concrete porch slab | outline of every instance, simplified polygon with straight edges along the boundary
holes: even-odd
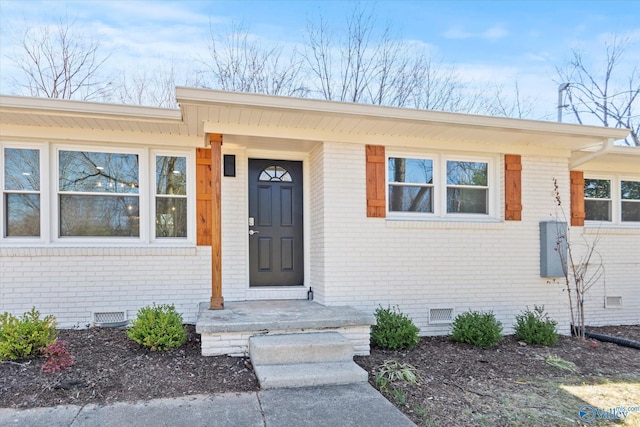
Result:
[[[196,327],[196,332],[201,334],[202,355],[217,355],[248,356],[248,338],[255,335],[330,331],[337,331],[351,341],[356,355],[369,355],[370,326],[375,324],[375,317],[351,307],[343,306],[336,307],[326,306],[308,300],[265,300],[261,301],[227,302],[223,310],[210,310],[207,302],[200,304]]]

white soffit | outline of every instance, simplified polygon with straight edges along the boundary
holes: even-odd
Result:
[[[627,173],[633,175],[640,175],[640,147],[616,146],[605,153],[591,160],[580,165],[577,169],[581,170],[597,172],[606,172]],[[572,160],[578,160],[582,157],[590,155],[588,151],[573,153]]]
[[[176,92],[189,132],[214,133],[313,140],[326,140],[352,142],[384,143],[388,145],[410,141],[444,141],[489,144],[516,144],[576,150],[599,146],[609,138],[622,139],[628,135],[628,130],[621,129],[464,114],[294,98],[178,87]]]

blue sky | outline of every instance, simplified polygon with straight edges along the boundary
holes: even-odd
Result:
[[[595,63],[604,55],[604,41],[614,33],[628,37],[636,44],[627,53],[624,66],[629,68],[640,63],[640,1],[399,1],[375,1],[376,21],[383,27],[388,21],[399,36],[425,46],[441,63],[454,65],[463,78],[481,86],[510,85],[517,80],[524,95],[538,98],[534,118],[552,118],[555,114],[557,84],[553,82],[555,66],[561,65],[573,48],[582,48]],[[329,20],[339,24],[343,23],[354,3],[346,1],[198,1],[173,2],[153,1],[60,1],[0,0],[0,93],[10,93],[9,79],[14,71],[11,63],[5,56],[13,50],[12,35],[26,23],[33,26],[57,21],[66,14],[84,34],[100,40],[106,53],[111,53],[110,63],[133,70],[160,67],[168,61],[206,57],[210,23],[224,30],[233,22],[240,22],[258,38],[287,45],[302,43],[307,22],[321,11]],[[371,7],[371,2],[360,2]]]

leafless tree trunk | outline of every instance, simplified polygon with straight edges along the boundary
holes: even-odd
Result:
[[[205,66],[205,70],[200,73],[199,85],[212,88],[230,91],[258,93],[289,96],[306,96],[307,90],[300,77],[300,62],[296,52],[291,52],[286,59],[282,46],[266,47],[253,39],[241,25],[234,24],[230,32],[223,36],[217,33],[215,29],[211,27],[211,38],[209,47],[210,57],[199,61]]]
[[[596,248],[599,241],[598,235],[590,242],[583,235],[583,243],[572,241],[567,230],[566,234],[559,231],[556,237],[556,248],[562,264],[564,279],[564,285],[568,296],[571,321],[572,334],[583,339],[586,325],[585,310],[586,296],[589,290],[603,279],[605,272],[602,257]],[[555,203],[558,209],[556,213],[557,219],[567,223],[566,215],[563,209],[557,181],[554,177],[553,183],[554,187],[553,191]],[[560,248],[563,244],[566,248],[566,257]]]
[[[27,27],[21,34],[17,40],[19,52],[9,58],[24,72],[12,82],[19,92],[38,97],[89,100],[105,99],[112,90],[110,79],[101,75],[101,69],[109,57],[101,55],[99,42],[86,39],[83,35],[74,31],[74,23],[62,19],[57,26]]]
[[[629,39],[625,38],[621,39],[616,36],[612,41],[606,44],[606,63],[602,72],[598,71],[595,66],[588,64],[582,52],[578,50],[572,50],[572,57],[564,67],[556,67],[559,83],[570,83],[567,90],[568,106],[578,123],[588,122],[590,116],[606,127],[628,128],[632,132],[625,142],[629,145],[640,146],[639,134],[640,130],[640,77],[638,73],[638,65],[634,66],[627,77],[621,77],[620,73],[626,72],[622,67],[622,63],[626,49],[629,47]]]

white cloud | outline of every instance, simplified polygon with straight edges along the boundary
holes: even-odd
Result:
[[[470,32],[463,29],[459,27],[453,27],[448,30],[444,33],[444,38],[455,39],[467,39],[476,38],[488,40],[496,40],[507,36],[509,33],[504,27],[500,26],[494,26],[483,31],[477,32]]]

